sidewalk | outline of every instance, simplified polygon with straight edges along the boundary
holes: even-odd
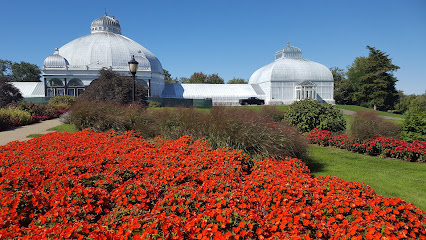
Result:
[[[31,134],[45,134],[51,132],[55,132],[53,131],[47,131],[47,129],[63,124],[59,120],[59,118],[55,118],[57,119],[54,119],[43,121],[39,123],[24,126],[13,129],[0,132],[0,145],[5,145],[10,142],[18,140],[21,141],[28,140],[27,136]]]

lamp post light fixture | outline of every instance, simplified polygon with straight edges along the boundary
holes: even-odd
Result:
[[[132,98],[133,103],[135,100],[135,86],[136,78],[135,76],[137,72],[138,68],[138,63],[135,59],[133,54],[131,61],[128,62],[129,68],[129,70],[133,77],[132,76],[133,81]]]

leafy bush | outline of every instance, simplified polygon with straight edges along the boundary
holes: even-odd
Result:
[[[149,103],[149,108],[157,108],[161,107],[161,103],[160,102],[152,101],[150,102]]]
[[[51,105],[67,105],[69,106],[76,102],[76,97],[67,95],[62,95],[64,96],[56,96],[50,99],[48,104]]]
[[[404,121],[402,126],[402,130],[400,136],[402,140],[410,142],[417,140],[426,141],[426,112],[413,112],[409,111],[407,116]]]
[[[304,100],[298,101],[290,105],[286,114],[285,120],[302,132],[308,132],[316,128],[327,130],[335,132],[344,131],[346,128],[346,122],[341,111],[337,109],[332,105],[320,102],[319,100],[306,99]]]
[[[0,111],[0,127],[2,131],[11,127],[15,127],[23,125],[31,124],[33,121],[33,119],[30,113],[28,112],[15,107],[10,107],[6,108],[1,108]]]
[[[258,160],[251,173],[244,171],[244,164],[251,159],[239,151],[228,149],[213,149],[204,141],[191,139],[186,136],[174,141],[158,138],[147,141],[130,132],[119,134],[115,132],[99,133],[83,131],[76,133],[50,133],[25,142],[13,142],[5,146],[0,146],[0,166],[2,170],[0,178],[0,217],[0,236],[9,239],[51,239],[60,237],[66,239],[272,239],[426,239],[425,213],[417,207],[398,198],[387,198],[377,195],[372,188],[362,183],[346,181],[330,176],[313,178],[306,165],[298,159],[288,158],[278,161],[272,158]]]
[[[362,140],[368,139],[378,135],[389,137],[393,137],[397,138],[400,131],[400,127],[394,123],[386,121],[375,112],[373,111],[357,111],[353,116],[351,120],[351,131],[350,129],[351,134],[354,138],[358,138]]]
[[[0,107],[3,107],[11,103],[22,101],[23,98],[21,92],[15,87],[10,83],[9,83],[5,77],[1,76],[0,77]]]

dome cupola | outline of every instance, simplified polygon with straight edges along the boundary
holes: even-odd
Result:
[[[275,57],[276,60],[282,58],[294,58],[298,59],[302,58],[302,53],[301,49],[298,48],[290,45],[289,42],[288,42],[286,46],[282,49],[276,52]]]
[[[109,32],[119,34],[121,34],[121,27],[118,20],[114,19],[114,17],[109,17],[105,12],[105,15],[104,16],[93,21],[91,25],[91,33],[105,32]]]
[[[57,48],[55,48],[54,54],[49,56],[44,60],[43,67],[46,68],[64,68],[68,66],[69,64],[67,60],[68,59],[66,59],[60,55],[59,54],[59,49]]]

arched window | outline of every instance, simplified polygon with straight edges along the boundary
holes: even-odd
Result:
[[[63,81],[57,78],[54,78],[49,80],[48,79],[47,86],[52,87],[64,86],[64,83],[62,82]]]
[[[77,87],[84,86],[83,82],[80,79],[75,78],[71,79],[68,83],[68,86],[71,87]]]

